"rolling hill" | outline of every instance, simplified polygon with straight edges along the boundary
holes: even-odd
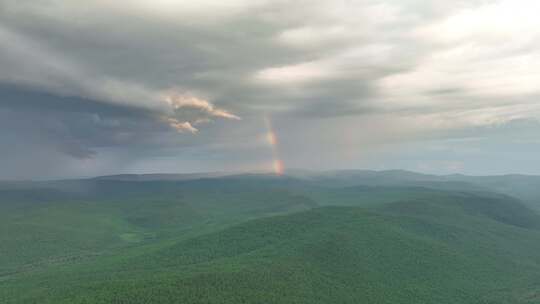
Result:
[[[1,188],[0,193],[0,245],[0,298],[3,303],[441,303],[540,303],[540,217],[519,199],[478,186],[458,188],[454,181],[437,181],[437,188],[402,182],[362,184],[350,176],[323,180],[316,177],[285,177],[261,175],[236,175],[188,180],[135,180],[97,179],[33,183]]]

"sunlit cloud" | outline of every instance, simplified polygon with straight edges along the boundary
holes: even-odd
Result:
[[[166,102],[172,109],[171,114],[165,117],[165,121],[173,128],[179,132],[185,132],[195,133],[199,130],[193,126],[211,122],[215,118],[219,118],[233,120],[240,120],[240,117],[222,109],[216,108],[213,104],[206,100],[191,95],[174,93],[169,93],[163,97]]]
[[[198,132],[198,129],[192,126],[190,122],[184,121],[186,122],[181,122],[176,119],[172,118],[164,118],[165,121],[173,128],[178,132],[182,133],[185,132],[195,133]]]
[[[207,114],[211,117],[216,117],[228,119],[238,120],[242,119],[240,117],[222,109],[217,108],[212,104],[209,101],[192,96],[188,95],[172,94],[173,95],[166,96],[165,99],[170,106],[175,110],[190,109],[196,109],[201,111]]]

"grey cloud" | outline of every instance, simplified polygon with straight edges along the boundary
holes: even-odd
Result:
[[[72,89],[81,83],[96,82],[87,91],[100,87],[110,88],[95,97],[128,99],[131,104],[151,102],[153,93],[176,87],[191,92],[200,92],[219,106],[231,108],[230,112],[248,112],[263,107],[271,108],[275,103],[292,104],[289,108],[301,107],[306,99],[321,99],[333,103],[354,101],[361,108],[380,97],[376,89],[377,81],[383,77],[415,69],[434,48],[411,34],[417,27],[435,22],[463,8],[473,8],[486,1],[461,1],[450,4],[443,1],[424,2],[418,1],[301,2],[292,4],[279,1],[259,3],[241,10],[233,10],[230,16],[226,15],[213,22],[208,20],[212,12],[204,12],[204,8],[188,8],[190,15],[174,18],[138,8],[119,9],[117,5],[99,1],[84,9],[100,13],[98,19],[81,14],[85,11],[75,4],[63,4],[57,1],[42,1],[24,5],[5,0],[4,22],[30,40],[49,48],[60,57],[77,63],[85,73],[76,84],[62,84]],[[311,61],[334,65],[336,75],[303,87],[266,87],[253,84],[251,79],[256,72],[267,68],[287,66]],[[300,48],[285,45],[276,39],[284,32],[305,27],[314,29],[314,35],[318,35],[326,27],[339,27],[345,32],[340,43],[330,40],[317,45]],[[387,55],[368,50],[379,45],[387,45],[390,51]],[[350,48],[359,50],[359,56],[341,56]],[[123,97],[117,90],[135,92]],[[367,88],[371,94],[365,94]]]
[[[76,157],[92,157],[95,153],[94,148],[106,146],[127,145],[150,140],[142,135],[163,132],[169,128],[159,123],[155,117],[155,113],[142,109],[119,106],[101,102],[70,97],[59,97],[49,94],[5,87],[0,88],[0,108],[3,112],[2,123],[3,130],[12,130],[17,133],[22,141],[46,141],[56,144],[60,150]]]
[[[278,2],[234,19],[227,19],[218,24],[198,24],[191,26],[189,20],[183,21],[145,18],[140,22],[133,22],[139,18],[149,17],[142,14],[101,11],[99,20],[87,19],[77,20],[77,9],[55,11],[53,7],[62,8],[57,2],[47,1],[50,7],[37,5],[20,9],[11,3],[3,19],[24,36],[29,37],[39,45],[45,45],[63,58],[71,58],[85,70],[80,83],[95,82],[99,78],[122,80],[120,84],[130,89],[129,84],[143,84],[158,91],[176,87],[205,92],[218,102],[229,103],[234,108],[238,102],[240,107],[255,103],[266,103],[259,96],[271,93],[275,90],[252,86],[249,79],[255,71],[273,66],[290,64],[312,59],[316,60],[325,54],[333,53],[340,46],[327,46],[304,50],[285,47],[273,39],[286,29],[302,25],[303,20],[298,20],[296,14],[305,11],[305,5],[285,6]],[[61,84],[72,89],[79,84]],[[145,89],[137,95],[148,95]],[[104,85],[99,82],[92,87],[99,87]],[[335,100],[340,98],[339,94],[334,94]]]
[[[114,151],[146,168],[152,163],[143,159],[155,157],[185,164],[190,168],[205,167],[203,158],[218,159],[219,152],[231,159],[248,159],[252,153],[263,154],[265,147],[260,141],[265,132],[261,117],[268,115],[276,118],[277,129],[284,133],[285,157],[291,165],[315,165],[294,154],[300,152],[299,143],[308,138],[307,148],[322,151],[329,164],[339,162],[340,154],[327,147],[348,151],[345,159],[362,166],[370,162],[352,157],[368,150],[376,151],[386,144],[481,132],[482,128],[540,117],[540,109],[533,83],[539,69],[526,62],[537,62],[533,46],[540,43],[536,32],[510,28],[519,34],[507,36],[505,46],[495,47],[506,32],[483,34],[481,27],[471,39],[473,28],[445,27],[446,22],[452,26],[452,18],[466,10],[475,17],[491,19],[492,11],[484,7],[510,1],[422,1],[418,0],[302,1],[236,1],[219,4],[179,1],[168,7],[144,5],[142,1],[115,2],[98,0],[85,3],[53,0],[24,1],[0,0],[0,83],[0,108],[7,112],[5,126],[52,151],[78,159],[117,159],[103,151]],[[167,96],[188,96],[200,102],[176,107],[167,101]],[[345,136],[343,130],[365,130],[376,128],[381,132],[357,135],[351,132]],[[14,121],[31,121],[32,128]],[[520,40],[513,37],[530,32]],[[189,158],[198,164],[189,166]]]

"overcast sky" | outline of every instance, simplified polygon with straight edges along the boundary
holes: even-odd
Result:
[[[332,0],[300,1],[228,0],[216,1],[151,0],[70,0],[0,0],[0,179],[43,179],[124,173],[273,170],[276,159],[281,160],[285,168],[327,169],[404,169],[441,174],[461,172],[471,174],[540,173],[540,1],[532,0]]]

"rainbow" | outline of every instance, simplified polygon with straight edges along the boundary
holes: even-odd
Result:
[[[264,119],[267,130],[267,141],[270,146],[272,150],[272,155],[273,159],[272,164],[273,172],[277,175],[282,175],[284,172],[284,165],[282,161],[279,156],[279,149],[278,139],[275,131],[274,131],[271,119],[266,115]]]

